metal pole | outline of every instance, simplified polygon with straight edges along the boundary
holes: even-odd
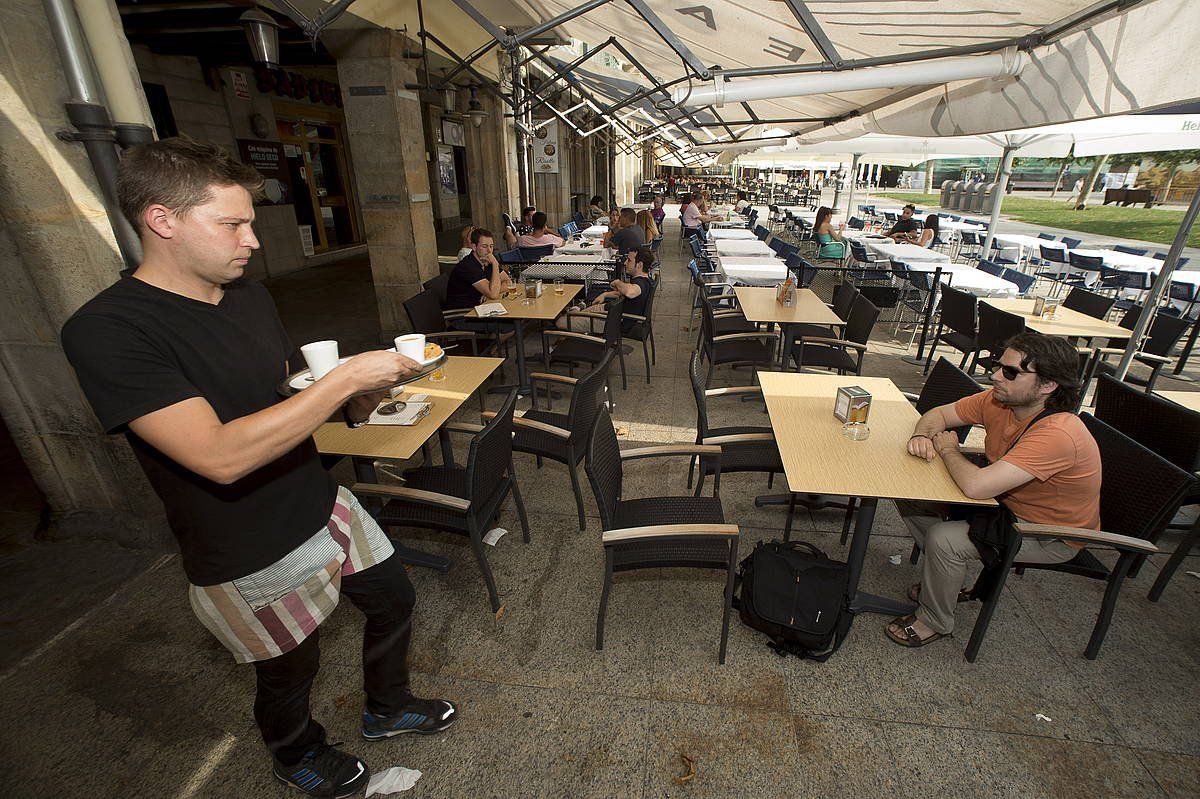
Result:
[[[44,0],[44,8],[71,92],[71,98],[65,105],[68,117],[78,132],[59,132],[58,137],[62,141],[82,142],[97,179],[106,211],[125,265],[133,269],[141,263],[142,255],[141,241],[130,223],[121,212],[116,190],[118,163],[115,133],[96,80],[75,7],[70,0]]]
[[[857,178],[861,154],[855,153],[853,155],[851,168],[849,172],[850,176],[850,183],[848,192],[846,216],[847,221],[852,214],[854,194]]]
[[[514,50],[509,52],[510,63],[512,67],[512,89],[514,112],[514,134],[516,139],[519,193],[521,208],[530,206],[532,189],[528,178],[526,137],[522,130],[523,114],[520,110],[523,96],[523,87],[521,77],[521,67],[517,64],[518,52]]]
[[[1166,293],[1171,281],[1171,276],[1181,255],[1192,227],[1200,211],[1200,192],[1196,192],[1193,197],[1162,266],[1152,285],[1145,300],[1144,309],[1130,335],[1126,349],[1116,370],[1115,377],[1123,382],[1135,355],[1153,320],[1160,302]]]
[[[839,161],[838,167],[836,172],[834,182],[834,194],[832,202],[832,207],[835,212],[838,208],[841,189],[841,176],[843,169],[843,164]]]
[[[1016,147],[1007,144],[1003,150],[999,170],[999,178],[996,184],[993,195],[990,222],[982,243],[980,258],[987,259],[990,255],[990,249],[992,244],[994,233],[998,224],[1002,204],[1012,167]]]

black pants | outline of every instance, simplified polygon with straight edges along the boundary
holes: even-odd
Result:
[[[363,687],[367,697],[367,709],[376,714],[389,715],[399,711],[411,697],[407,659],[411,633],[411,617],[416,594],[400,559],[393,556],[376,565],[342,580],[341,593],[348,597],[366,617],[363,638]],[[298,647],[276,658],[255,662],[257,681],[254,715],[267,747],[285,765],[299,761],[310,746],[325,740],[325,729],[311,717],[309,699],[312,685],[319,668],[319,627]]]

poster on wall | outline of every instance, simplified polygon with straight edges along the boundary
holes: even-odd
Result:
[[[457,196],[458,192],[452,147],[440,145],[437,149],[437,166],[438,180],[443,196]]]
[[[299,225],[298,230],[303,254],[310,257],[315,255],[313,236],[313,230],[311,225]]]
[[[237,139],[241,162],[255,168],[265,178],[262,203],[278,205],[293,202],[293,190],[284,147],[280,142],[263,140]]]
[[[558,120],[552,120],[536,130],[532,143],[534,159],[534,172],[539,173],[546,173],[555,174],[559,173],[559,150]]]
[[[442,140],[444,144],[461,147],[465,147],[465,135],[464,126],[460,123],[449,120],[442,120]]]

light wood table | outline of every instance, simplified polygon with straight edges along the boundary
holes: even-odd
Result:
[[[753,287],[735,286],[734,290],[741,311],[748,321],[759,323],[772,323],[781,325],[784,339],[781,349],[782,363],[786,366],[792,345],[791,326],[797,324],[816,324],[840,327],[846,323],[825,304],[815,292],[806,288],[797,289],[796,303],[790,308],[776,301],[776,289],[767,287]]]
[[[404,395],[426,394],[433,403],[427,415],[412,426],[386,425],[368,425],[352,429],[340,422],[322,424],[313,435],[318,449],[322,454],[352,456],[356,479],[361,482],[376,483],[378,478],[374,464],[376,459],[404,460],[413,456],[442,426],[503,362],[501,358],[463,356],[449,356],[443,369],[445,380],[433,383],[426,377],[405,386]],[[405,562],[446,572],[451,566],[449,559],[410,548],[393,541],[397,555]]]
[[[1193,411],[1200,412],[1200,392],[1178,391],[1159,391],[1157,390],[1153,392],[1162,397],[1172,401]]]
[[[853,612],[879,612],[900,615],[911,611],[911,605],[857,591],[878,500],[882,498],[993,506],[994,500],[971,500],[961,492],[940,459],[929,461],[909,455],[905,447],[920,414],[888,378],[768,372],[758,372],[759,379],[791,492],[835,495],[861,499],[848,558],[849,572],[848,594]],[[842,425],[832,413],[838,386],[861,386],[873,396],[869,419],[870,437],[860,442],[843,436]]]
[[[523,396],[531,393],[526,365],[524,342],[522,327],[525,321],[534,321],[545,322],[555,320],[565,309],[585,286],[578,284],[563,284],[563,293],[558,293],[550,286],[545,287],[541,296],[527,306],[523,297],[523,287],[518,286],[499,301],[508,312],[502,316],[486,317],[487,321],[513,324],[515,343],[517,353],[518,387],[519,394]],[[467,318],[478,318],[477,310],[473,309],[467,314]]]
[[[1018,315],[1023,317],[1027,328],[1042,334],[1086,338],[1129,338],[1130,331],[1115,324],[1069,309],[1059,306],[1053,319],[1046,319],[1032,314],[1035,299],[1011,299],[987,298],[981,300],[1001,310]]]

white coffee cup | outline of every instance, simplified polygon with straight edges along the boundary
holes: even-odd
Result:
[[[426,342],[426,338],[424,334],[417,334],[413,333],[396,337],[394,341],[396,350],[399,354],[407,357],[419,363],[424,361],[424,353]]]
[[[310,370],[313,379],[318,380],[337,367],[339,362],[338,343],[334,339],[309,343],[302,346],[300,350]]]

